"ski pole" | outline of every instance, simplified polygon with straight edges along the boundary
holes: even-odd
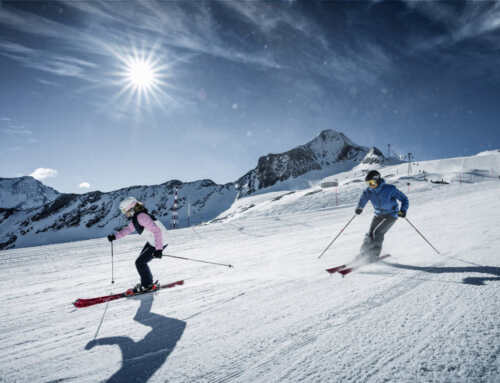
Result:
[[[111,246],[111,250],[112,266],[112,279],[111,283],[114,284],[114,261],[113,246],[113,242],[110,242]]]
[[[324,254],[337,239],[349,225],[354,219],[356,217],[356,213],[342,229],[337,235],[328,245],[319,256],[318,259],[322,257]]]
[[[416,225],[413,225],[409,219],[405,217],[406,220],[416,231],[433,249],[436,253],[440,255],[440,253],[426,238],[415,226]]]
[[[162,255],[166,257],[174,258],[191,261],[196,262],[211,264],[223,266],[231,268],[235,267],[234,266],[230,264],[226,264],[208,261],[201,260],[197,259],[183,257],[166,254]]]

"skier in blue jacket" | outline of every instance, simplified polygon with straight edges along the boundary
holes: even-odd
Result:
[[[378,171],[372,170],[367,175],[365,179],[368,185],[361,196],[355,212],[356,214],[360,215],[368,201],[370,200],[375,210],[375,215],[372,220],[369,231],[366,235],[360,250],[360,257],[367,258],[371,260],[375,260],[379,257],[382,247],[384,236],[396,221],[398,217],[405,217],[409,206],[409,202],[407,196],[393,185],[387,184]],[[401,205],[397,204],[399,200]]]

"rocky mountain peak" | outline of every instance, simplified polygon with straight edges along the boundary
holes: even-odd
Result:
[[[291,178],[296,178],[314,170],[321,170],[335,165],[343,161],[352,161],[352,167],[356,166],[355,162],[361,161],[368,151],[367,148],[354,144],[349,138],[342,133],[332,130],[324,130],[316,137],[305,145],[301,145],[286,152],[277,154],[269,154],[259,158],[257,167],[246,174],[235,182],[240,186],[240,196],[251,194],[258,190],[272,186],[279,182],[285,181]]]
[[[22,176],[24,177],[12,178],[0,178],[0,208],[11,208],[24,209],[38,207],[56,199],[60,194],[52,188],[45,185],[31,176]]]
[[[386,159],[382,152],[377,148],[372,146],[361,162],[363,164],[380,164],[384,163]]]

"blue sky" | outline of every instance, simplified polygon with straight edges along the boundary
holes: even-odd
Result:
[[[219,183],[232,182],[256,165],[258,156],[284,151],[313,139],[322,129],[338,129],[360,145],[376,146],[385,151],[389,142],[398,153],[414,152],[418,160],[467,155],[500,147],[498,99],[500,94],[500,2],[378,1],[335,2],[307,0],[215,1],[48,1],[0,1],[0,178],[33,174],[44,183],[64,192],[108,191],[132,185],[161,183],[171,179],[190,181],[209,177]],[[149,85],[138,85],[129,73],[137,62],[149,66]]]

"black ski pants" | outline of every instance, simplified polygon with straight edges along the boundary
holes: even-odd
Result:
[[[146,287],[150,286],[153,282],[153,277],[150,269],[148,263],[154,258],[153,255],[155,251],[155,247],[151,246],[148,241],[144,247],[135,262],[136,267],[141,279],[142,286]]]
[[[375,215],[372,220],[369,231],[366,235],[360,250],[360,256],[363,257],[375,258],[379,256],[381,252],[384,239],[384,236],[396,221],[398,219],[390,215]]]

